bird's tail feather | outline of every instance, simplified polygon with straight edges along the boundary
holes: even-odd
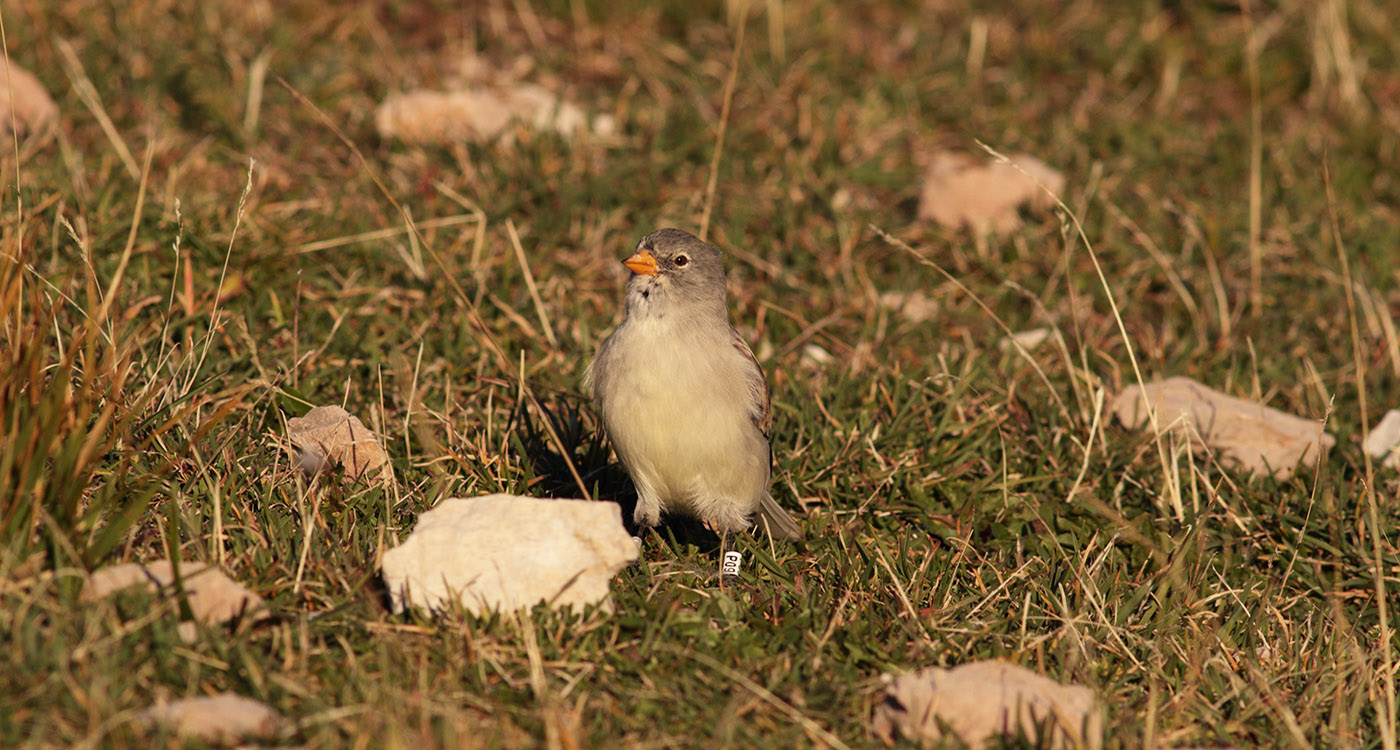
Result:
[[[765,494],[762,498],[758,510],[758,517],[756,525],[767,530],[772,538],[780,540],[795,540],[801,538],[802,533],[800,528],[790,515],[773,500],[769,495]]]

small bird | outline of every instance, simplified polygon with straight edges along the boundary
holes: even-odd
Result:
[[[633,272],[627,287],[625,321],[603,342],[584,379],[608,436],[639,493],[634,519],[640,526],[655,526],[663,512],[676,512],[703,520],[724,536],[751,526],[751,516],[776,539],[798,539],[801,529],[769,495],[771,406],[764,372],[741,335],[729,324],[722,251],[686,232],[671,227],[646,234],[623,264]]]

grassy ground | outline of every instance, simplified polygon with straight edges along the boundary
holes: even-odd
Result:
[[[719,3],[520,2],[377,4],[0,2],[10,57],[42,78],[63,109],[62,139],[17,164],[7,145],[0,231],[0,545],[0,747],[179,745],[132,722],[153,700],[230,690],[266,701],[296,722],[287,743],[309,747],[810,747],[879,745],[867,727],[882,673],[996,657],[1096,689],[1107,709],[1108,747],[1396,747],[1394,603],[1400,576],[1395,473],[1364,463],[1359,438],[1400,396],[1394,319],[1400,311],[1400,37],[1383,2],[975,3],[761,3],[749,19],[712,211],[711,239],[730,251],[731,311],[768,370],[775,400],[775,496],[804,519],[807,541],[770,548],[745,537],[751,565],[740,585],[719,589],[712,554],[658,542],[614,583],[617,613],[423,621],[389,615],[377,584],[377,559],[441,498],[480,493],[577,494],[542,426],[548,418],[603,497],[624,494],[579,387],[586,362],[619,313],[625,253],[655,226],[699,227],[735,35],[732,11]],[[1327,423],[1339,443],[1326,462],[1288,481],[1258,480],[1099,418],[1098,401],[1133,381],[1133,356],[1145,377],[1181,375]],[[470,51],[618,117],[622,138],[607,145],[523,133],[515,142],[414,149],[377,138],[373,109],[391,91],[444,85]],[[1021,231],[985,242],[915,220],[921,164],[933,149],[977,150],[1032,152],[1067,173],[1066,214],[1033,217]],[[219,564],[269,600],[273,618],[178,639],[178,603],[133,596],[94,606],[76,601],[84,570],[171,554]],[[319,403],[342,403],[385,436],[399,481],[390,489],[299,481],[284,453],[283,422]],[[1000,320],[1013,330],[1054,325],[1066,341],[1023,358],[999,350]],[[915,323],[876,302],[888,291],[919,294],[938,306],[933,319]],[[422,241],[367,233],[404,227],[404,212],[422,226]],[[538,309],[510,239],[514,228],[538,291]]]

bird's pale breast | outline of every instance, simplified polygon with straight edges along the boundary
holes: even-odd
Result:
[[[663,504],[686,506],[717,501],[738,503],[748,508],[765,493],[768,481],[768,451],[766,440],[754,425],[747,396],[752,365],[726,341],[711,342],[703,348],[710,356],[700,357],[699,337],[707,334],[697,330],[678,330],[659,321],[631,319],[620,329],[608,355],[626,362],[626,367],[611,368],[614,376],[599,384],[604,423],[616,450],[642,489],[648,484]]]

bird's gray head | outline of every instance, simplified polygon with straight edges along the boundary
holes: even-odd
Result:
[[[628,284],[628,312],[663,314],[676,306],[695,314],[709,313],[727,317],[725,278],[722,251],[683,230],[668,228],[655,231],[642,238],[633,255],[622,262],[634,273]]]

